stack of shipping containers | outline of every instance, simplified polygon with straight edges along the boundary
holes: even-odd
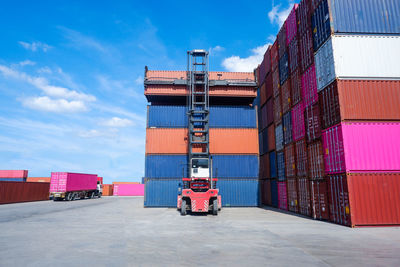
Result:
[[[273,188],[274,183],[270,183],[261,194],[261,199],[277,198],[278,206],[272,201],[263,201],[263,204],[275,206],[315,218],[350,226],[365,225],[391,225],[400,223],[400,70],[398,63],[400,59],[400,3],[395,0],[369,1],[364,3],[354,0],[304,0],[294,7],[278,34],[275,43],[266,53],[263,61],[256,71],[259,81],[263,81],[261,69],[265,67],[267,60],[271,61],[272,81],[259,89],[260,98],[272,89],[276,147],[277,179],[277,189]],[[260,161],[260,170],[266,166],[271,170],[271,156],[269,162]],[[273,171],[266,177],[260,173],[260,178],[274,181]],[[268,117],[268,111],[259,113],[260,121]],[[276,49],[278,56],[279,76],[276,72]],[[270,140],[260,135],[260,143]]]
[[[217,186],[220,190],[223,206],[258,206],[259,189],[258,184],[258,157],[257,110],[253,103],[257,95],[254,73],[247,73],[210,72],[210,152],[212,157],[213,177],[218,178]],[[146,70],[145,79],[145,94],[149,102],[147,113],[145,176],[145,195],[144,206],[149,207],[176,207],[178,194],[184,177],[188,177],[188,122],[186,102],[187,91],[185,71],[156,71]]]

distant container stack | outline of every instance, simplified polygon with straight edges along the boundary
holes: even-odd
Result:
[[[210,153],[212,157],[212,167],[213,177],[218,178],[217,186],[220,190],[223,206],[259,206],[259,185],[258,180],[259,170],[259,154],[257,110],[254,104],[257,94],[254,73],[209,72],[210,84],[210,115],[209,119],[210,127]],[[146,68],[145,79],[145,95],[149,103],[147,110],[146,146],[145,169],[145,193],[144,206],[149,207],[177,207],[177,196],[182,186],[182,179],[188,175],[188,120],[186,102],[188,91],[186,85],[186,71],[151,71]]]
[[[28,175],[28,170],[0,170],[0,181],[7,181],[22,182],[26,182]]]
[[[303,0],[293,8],[278,34],[275,43],[269,47],[260,66],[255,71],[258,75],[260,104],[259,121],[266,123],[259,125],[259,144],[270,144],[269,139],[275,138],[275,147],[260,148],[260,171],[262,204],[274,206],[322,220],[327,220],[352,227],[367,225],[400,225],[400,176],[400,67],[400,3],[396,0],[369,1],[365,2],[353,0],[331,0],[319,1]]]

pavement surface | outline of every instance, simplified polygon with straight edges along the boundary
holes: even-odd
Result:
[[[158,208],[143,208],[143,197],[104,197],[100,199],[80,200],[72,202],[59,202],[47,201],[4,205],[0,205],[0,266],[189,266],[351,266],[400,266],[400,227],[351,228],[280,212],[274,209],[250,208],[224,208],[218,216],[180,216],[176,209]]]

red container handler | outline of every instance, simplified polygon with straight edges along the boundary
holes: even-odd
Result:
[[[317,139],[321,138],[321,126],[320,113],[319,104],[317,103],[311,106],[310,106],[305,109],[305,123],[307,142],[309,142],[310,143]]]
[[[38,201],[49,200],[49,193],[50,183],[39,182],[20,182],[4,181],[0,181],[0,204],[4,204],[24,202]]]
[[[299,212],[298,201],[298,193],[297,182],[297,178],[287,178],[287,182],[288,200],[288,210],[293,212],[297,213]]]
[[[311,211],[310,190],[310,180],[306,177],[298,177],[297,179],[298,187],[298,191],[299,209],[299,213],[303,215],[311,217]]]
[[[295,177],[296,175],[296,159],[295,154],[296,156],[295,149],[295,144],[293,143],[290,144],[285,146],[284,150],[285,164],[285,171],[286,177]]]
[[[306,107],[310,106],[317,102],[318,98],[317,83],[315,69],[314,65],[312,65],[312,66],[308,68],[302,76],[301,78],[302,88],[302,97],[305,108]]]
[[[283,113],[285,113],[289,111],[291,107],[291,87],[290,78],[288,78],[282,86],[281,88],[282,92],[282,107]]]
[[[282,110],[281,99],[281,95],[279,94],[278,96],[274,98],[274,122],[276,126],[282,122]]]
[[[305,137],[305,133],[304,116],[304,106],[302,102],[300,102],[295,106],[293,107],[291,115],[292,115],[292,121],[293,127],[292,125],[293,137],[293,141],[297,141]]]
[[[292,102],[291,100],[292,105],[296,105],[298,103],[302,100],[301,79],[300,70],[298,67],[291,75],[290,80],[291,84]]]
[[[311,31],[311,28],[309,27],[304,34],[299,36],[299,40],[300,60],[300,64],[301,72],[304,73],[314,62],[314,56],[313,43]]]
[[[300,141],[295,142],[296,160],[296,170],[297,174],[296,175],[300,177],[304,177],[308,176],[308,162],[307,149],[307,145],[305,139],[298,140]]]
[[[287,182],[285,181],[279,181],[277,182],[278,192],[278,208],[284,210],[288,210],[287,195]]]
[[[327,183],[325,179],[321,180],[311,180],[310,183],[311,194],[312,210],[312,216],[314,219],[323,220],[329,220],[329,211],[328,196]]]
[[[262,206],[263,205],[272,206],[271,191],[271,181],[270,179],[266,179],[264,180],[260,180],[261,199]]]
[[[273,71],[277,69],[279,65],[278,45],[278,43],[276,39],[271,49],[271,71]],[[279,77],[279,74],[278,75]]]
[[[321,179],[325,177],[325,173],[324,158],[323,148],[321,140],[318,140],[308,145],[307,151],[308,151],[309,175],[310,179]]]
[[[279,69],[275,69],[272,73],[272,78],[273,92],[273,96],[276,97],[280,94],[281,90],[280,86]]]

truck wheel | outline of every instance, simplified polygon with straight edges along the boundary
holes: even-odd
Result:
[[[218,215],[218,201],[219,200],[215,199],[213,201],[213,207],[212,211],[213,215]]]
[[[102,193],[99,193],[98,196],[98,198],[101,198],[102,197]]]
[[[72,201],[74,201],[76,198],[76,193],[72,193],[71,200]]]
[[[186,200],[182,200],[181,209],[181,215],[184,216],[187,214],[186,205]]]
[[[65,198],[66,201],[72,201],[72,193],[68,193],[66,197]]]

